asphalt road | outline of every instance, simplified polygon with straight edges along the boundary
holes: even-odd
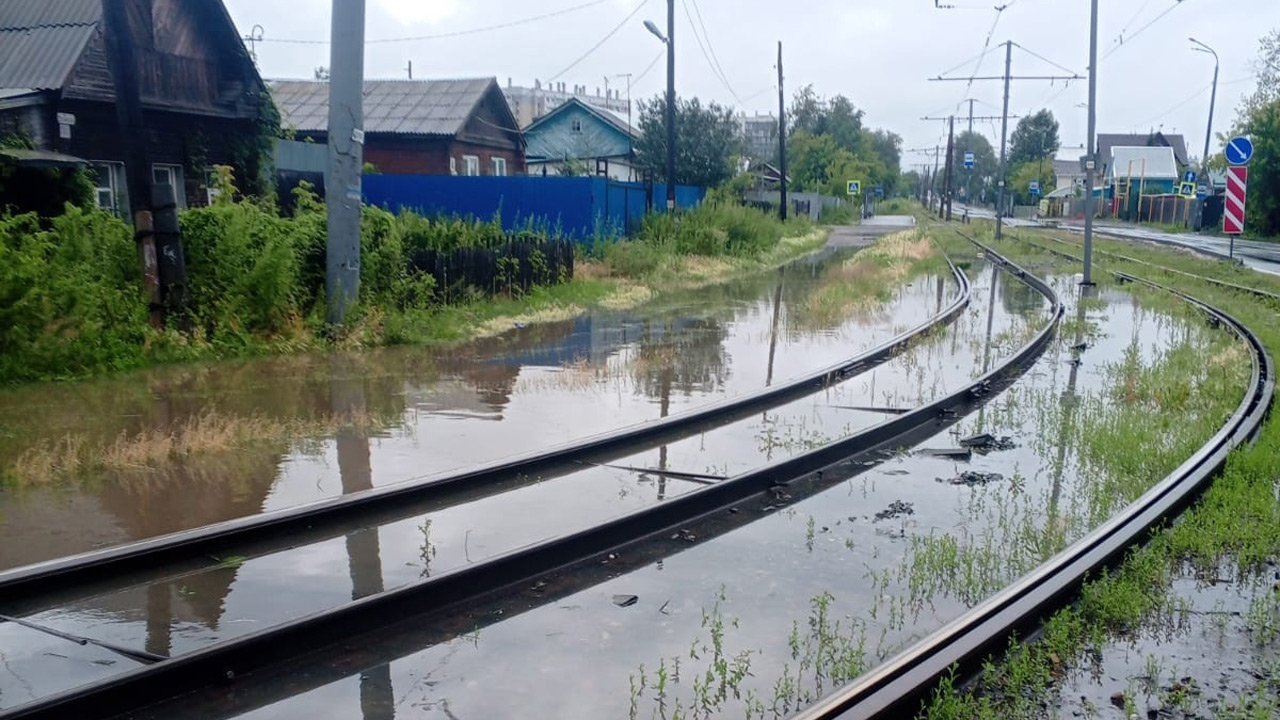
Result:
[[[909,229],[915,226],[914,218],[910,216],[898,216],[891,215],[874,217],[863,220],[860,225],[838,226],[832,227],[827,246],[838,247],[863,247],[869,245],[875,238],[898,231]]]

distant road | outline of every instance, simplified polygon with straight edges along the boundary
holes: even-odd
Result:
[[[900,216],[891,215],[874,217],[863,220],[860,225],[836,226],[832,227],[827,246],[838,247],[861,247],[870,245],[873,239],[897,231],[909,229],[915,225],[914,217],[910,216]]]

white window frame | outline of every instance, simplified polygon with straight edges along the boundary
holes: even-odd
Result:
[[[575,118],[571,120],[571,132],[575,134],[581,134],[583,131],[583,127],[582,122],[580,118]]]
[[[450,155],[449,160],[449,174],[454,176],[458,175],[458,171],[457,158]]]
[[[177,209],[182,209],[186,208],[185,189],[183,178],[183,169],[181,165],[158,163],[154,163],[151,168],[153,184],[170,184],[174,189]]]
[[[90,164],[98,176],[95,182],[95,203],[98,207],[123,217],[127,211],[127,199],[124,194],[125,182],[125,167],[122,162],[114,161],[91,161]],[[103,204],[103,196],[105,192],[109,200],[107,204]]]
[[[465,168],[464,174],[469,177],[480,176],[480,158],[476,155],[463,155],[462,157]]]
[[[491,168],[493,176],[507,176],[507,162],[505,158],[501,157],[491,157]]]

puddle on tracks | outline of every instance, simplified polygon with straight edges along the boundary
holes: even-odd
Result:
[[[677,699],[688,710],[736,669],[747,670],[709,714],[737,715],[753,702],[784,715],[836,686],[840,678],[812,678],[812,665],[863,658],[844,667],[853,675],[945,623],[1015,574],[1052,554],[1123,502],[1092,490],[1078,444],[1064,439],[1054,413],[1090,406],[1088,399],[1105,397],[1114,378],[1105,363],[1128,353],[1143,367],[1153,366],[1178,345],[1222,340],[1200,325],[1150,311],[1120,289],[1109,288],[1083,314],[1078,334],[1062,336],[1015,386],[971,417],[914,448],[955,448],[957,437],[982,432],[1012,437],[1017,447],[958,461],[909,451],[861,474],[852,469],[825,491],[705,542],[688,544],[678,537],[669,557],[575,593],[521,607],[498,618],[482,609],[452,625],[470,627],[441,642],[436,627],[398,628],[394,640],[350,651],[341,661],[313,662],[239,689],[234,697],[213,692],[158,709],[151,717],[509,717],[521,715],[544,717],[642,717],[671,712]],[[888,381],[905,404],[947,393],[1017,346],[1017,318],[1041,318],[1043,306],[1012,283],[1003,291],[984,270],[975,281],[975,304],[955,327],[878,370],[879,378],[858,378],[830,394],[767,413],[789,423],[807,422],[838,434],[883,420],[868,414],[836,414],[831,405],[857,405],[881,396]],[[384,527],[355,545],[355,533],[329,550],[330,571],[350,575],[339,591],[356,594],[405,579],[406,546],[421,550],[409,532]],[[778,443],[760,442],[767,421],[762,416],[724,439],[716,458],[734,468],[726,447],[737,446],[751,465],[770,452],[791,452]],[[459,564],[457,530],[446,532],[432,525],[431,571]],[[957,559],[948,567],[927,565],[939,548],[927,541],[949,533],[962,538]],[[673,468],[697,467],[696,438],[663,453]],[[628,487],[629,497],[655,492],[657,480],[627,473],[610,488]],[[965,469],[1003,476],[989,484],[955,485],[939,482]],[[1072,297],[1070,276],[1051,279],[1064,298]],[[234,593],[222,615],[224,622],[238,618]],[[1090,344],[1079,364],[1071,347],[1083,338]],[[660,450],[628,462],[661,463]],[[995,546],[1009,551],[987,555],[963,552]],[[710,691],[692,689],[711,671]],[[679,492],[690,484],[668,482],[667,492]],[[659,671],[667,695],[657,699]]]

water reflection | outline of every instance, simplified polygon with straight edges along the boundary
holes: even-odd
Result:
[[[671,414],[753,390],[848,357],[924,320],[942,300],[904,291],[888,308],[818,328],[800,320],[796,311],[846,256],[832,254],[805,260],[783,270],[696,291],[668,296],[639,311],[598,311],[572,320],[525,327],[446,351],[402,347],[348,354],[279,357],[253,361],[166,368],[89,382],[0,390],[0,474],[33,450],[72,440],[78,447],[137,450],[143,439],[176,444],[205,418],[218,417],[232,436],[219,451],[182,454],[163,451],[137,462],[95,466],[18,489],[0,484],[0,569],[277,509],[487,461]],[[273,431],[266,437],[234,435],[237,424],[254,422]]]

